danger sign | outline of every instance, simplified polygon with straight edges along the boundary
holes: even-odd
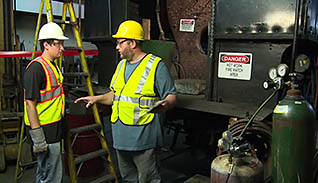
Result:
[[[242,80],[250,80],[251,78],[252,64],[252,54],[250,53],[238,53],[224,52],[220,52],[219,54],[218,77],[221,78],[233,79]]]
[[[184,32],[194,32],[195,23],[195,19],[180,19],[180,24],[179,31]]]

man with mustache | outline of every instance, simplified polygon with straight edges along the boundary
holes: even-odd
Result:
[[[121,59],[113,76],[110,86],[111,91],[103,95],[83,97],[75,100],[75,103],[82,101],[87,101],[86,108],[95,103],[108,105],[112,105],[111,126],[112,126],[113,144],[117,154],[119,169],[123,182],[136,183],[157,183],[161,182],[159,170],[159,161],[158,156],[159,150],[163,143],[162,118],[161,114],[165,111],[174,107],[176,100],[176,90],[173,81],[170,76],[169,72],[161,58],[152,54],[145,53],[141,48],[142,42],[144,39],[144,32],[142,26],[137,22],[132,20],[128,20],[121,23],[116,34],[112,36],[116,41],[116,48],[120,55]]]

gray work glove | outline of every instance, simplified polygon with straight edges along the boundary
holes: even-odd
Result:
[[[48,144],[46,142],[45,136],[42,127],[34,129],[31,129],[29,132],[33,142],[33,152],[36,153],[47,152],[48,150]]]

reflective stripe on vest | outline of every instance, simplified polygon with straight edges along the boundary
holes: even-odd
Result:
[[[148,76],[154,62],[155,58],[156,57],[152,55],[149,60],[146,67],[140,80],[138,84],[138,86],[136,92],[137,94],[141,94],[141,92],[143,88]]]
[[[155,95],[154,88],[155,73],[158,63],[160,62],[161,58],[149,54],[140,63],[127,81],[126,83],[124,80],[124,74],[126,66],[126,60],[122,60],[118,65],[110,86],[110,90],[114,91],[113,107],[113,111],[111,119],[112,122],[116,122],[119,116],[121,121],[125,124],[130,125],[144,125],[150,123],[154,117],[154,113],[145,114],[144,112],[156,103],[160,98]],[[148,82],[148,85],[145,83]]]
[[[62,86],[57,86],[59,87],[55,88],[48,93],[44,93],[43,95],[41,94],[40,98],[42,99],[37,103],[42,103],[52,99],[59,96],[63,91],[63,90]]]
[[[36,58],[36,59],[29,63],[25,70],[27,70],[31,63],[36,62],[40,63],[45,73],[46,79],[46,86],[44,90],[40,90],[40,99],[37,103],[36,107],[39,119],[40,125],[45,125],[60,121],[64,114],[64,107],[65,103],[64,94],[62,83],[63,81],[63,77],[60,70],[53,65],[53,64],[41,57]],[[30,126],[30,122],[28,118],[26,107],[26,101],[24,101],[24,110],[25,114],[24,117],[26,125]]]
[[[119,97],[120,99],[120,100],[128,103],[132,103],[139,104],[141,106],[152,106],[159,100],[152,99],[146,100],[134,97],[122,96],[116,96],[115,94],[114,99],[114,101],[119,101]]]
[[[118,78],[120,72],[123,66],[126,61],[127,60],[122,60],[120,63],[118,71],[116,75],[116,77],[114,81],[111,86],[112,89],[115,84]]]

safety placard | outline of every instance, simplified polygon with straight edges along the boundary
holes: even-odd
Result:
[[[233,79],[242,80],[249,80],[251,79],[252,65],[252,53],[239,53],[225,52],[221,52],[219,53],[218,72],[218,77],[221,78]]]
[[[179,31],[184,32],[194,32],[195,23],[195,19],[180,19],[180,24]]]

